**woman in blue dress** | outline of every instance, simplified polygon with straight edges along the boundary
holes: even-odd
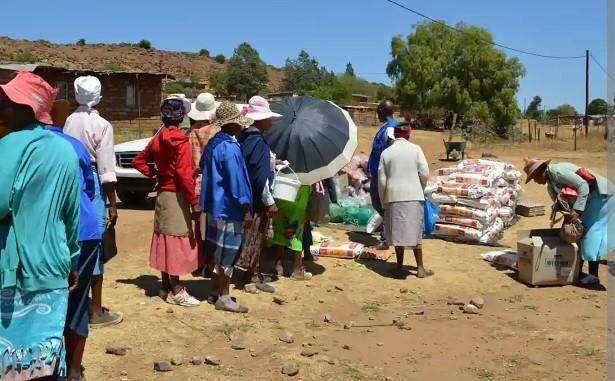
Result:
[[[578,195],[573,205],[573,210],[580,218],[584,227],[584,235],[580,245],[582,260],[588,261],[589,274],[581,280],[581,284],[586,286],[599,284],[598,270],[600,259],[615,249],[615,239],[609,239],[609,234],[613,234],[613,214],[615,206],[615,197],[612,197],[613,191],[613,185],[604,177],[599,175],[594,172],[570,163],[561,163],[551,164],[550,160],[534,159],[527,160],[524,170],[527,175],[527,182],[532,180],[539,184],[547,185],[550,196],[554,201],[565,187],[573,188]]]

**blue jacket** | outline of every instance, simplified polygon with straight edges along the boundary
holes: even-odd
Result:
[[[387,142],[388,142],[387,131],[388,128],[397,126],[398,122],[392,118],[388,118],[387,122],[383,124],[383,125],[377,133],[374,139],[372,146],[372,150],[368,161],[367,168],[368,174],[372,177],[372,181],[376,180],[377,182],[380,159],[383,151],[388,147]]]
[[[95,178],[93,172],[89,154],[83,143],[76,139],[63,133],[62,129],[54,126],[49,126],[47,129],[66,140],[70,143],[77,155],[79,162],[80,208],[79,235],[79,241],[98,240],[103,239],[98,226],[98,222],[99,218],[92,204],[96,191]]]
[[[253,205],[255,207],[262,204],[262,195],[265,188],[266,184],[272,185],[274,181],[274,174],[271,165],[271,152],[270,148],[261,132],[254,127],[250,127],[242,132],[238,139],[246,165],[251,183],[251,188],[254,196]]]
[[[202,186],[200,202],[203,211],[211,215],[216,220],[239,222],[243,222],[245,209],[250,207],[252,202],[252,194],[250,181],[241,149],[237,141],[225,132],[220,131],[210,140],[204,151],[200,161],[200,166],[202,173]]]

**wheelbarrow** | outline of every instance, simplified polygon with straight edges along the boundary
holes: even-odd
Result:
[[[450,154],[454,151],[460,152],[462,156],[462,161],[465,157],[465,153],[466,143],[465,141],[449,141],[443,140],[445,146],[446,152],[446,159],[450,161]]]

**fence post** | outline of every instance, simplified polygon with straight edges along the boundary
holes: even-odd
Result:
[[[532,140],[532,133],[531,120],[528,119],[528,133],[529,141],[531,144]]]

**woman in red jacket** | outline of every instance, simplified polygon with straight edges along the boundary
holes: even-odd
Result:
[[[171,304],[189,307],[198,305],[200,302],[189,294],[179,281],[180,276],[189,274],[198,268],[198,249],[191,217],[200,213],[198,200],[195,194],[195,182],[194,178],[195,168],[191,155],[191,149],[188,137],[178,128],[190,108],[190,102],[181,98],[171,97],[163,101],[161,108],[163,127],[147,146],[133,161],[133,166],[146,176],[157,179],[157,188],[158,194],[156,202],[154,228],[150,253],[150,266],[162,272],[162,284],[160,297]],[[150,167],[149,163],[155,163],[155,168]]]

